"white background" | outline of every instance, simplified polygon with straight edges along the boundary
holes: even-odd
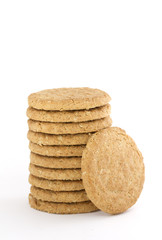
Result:
[[[93,239],[162,239],[161,225],[162,213],[162,90],[161,84],[162,80],[162,0],[111,1],[79,0],[37,1],[16,1],[0,0],[0,7],[0,239],[64,239],[68,240]],[[88,214],[68,215],[57,215],[44,213],[31,209],[28,204],[28,196],[29,190],[28,177],[29,153],[27,137],[27,119],[26,115],[27,97],[30,93],[44,89],[62,87],[86,86],[103,89],[111,95],[113,125],[123,128],[133,137],[143,154],[146,168],[146,179],[143,191],[136,205],[122,215],[112,216],[102,212]]]

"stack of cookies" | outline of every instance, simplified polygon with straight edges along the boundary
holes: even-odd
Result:
[[[29,198],[29,202],[32,208],[53,213],[79,213],[96,211],[97,209],[95,205],[89,200],[85,191],[82,181],[81,164],[82,154],[89,138],[92,134],[102,129],[110,127],[112,123],[110,116],[110,104],[109,106],[110,96],[106,93],[98,89],[82,88],[62,88],[58,89],[54,89],[46,90],[31,94],[28,98],[29,107],[28,107],[27,111],[29,131],[28,130],[29,147],[31,151],[29,171],[30,171],[29,182],[32,185],[30,191]]]

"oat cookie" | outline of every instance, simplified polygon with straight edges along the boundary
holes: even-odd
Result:
[[[40,133],[38,132],[28,131],[28,135],[27,136],[30,141],[37,144],[42,145],[84,145],[86,144],[88,140],[91,135],[91,133],[75,134],[56,135],[54,134]]]
[[[35,198],[30,194],[29,195],[29,203],[31,207],[38,210],[43,211],[50,213],[63,214],[71,214],[82,213],[86,213],[96,211],[98,210],[96,206],[91,202],[90,201],[74,203],[59,203],[49,202],[38,200]]]
[[[30,184],[39,188],[55,191],[75,191],[82,190],[84,189],[83,184],[81,180],[74,180],[76,181],[68,180],[49,180],[41,178],[36,177],[30,174],[29,177],[29,182]]]
[[[123,212],[132,206],[137,200],[142,190],[144,182],[144,167],[142,154],[141,154],[132,138],[127,135],[124,130],[116,127],[111,127],[113,128],[108,128],[94,134],[89,140],[86,148],[83,154],[81,168],[82,166],[82,172],[83,184],[89,198],[97,207],[103,211],[111,214],[115,214]]]
[[[42,122],[36,121],[29,119],[28,122],[29,130],[36,132],[39,132],[53,134],[71,134],[84,133],[95,132],[101,129],[103,129],[111,126],[112,122],[112,121],[109,115],[108,117],[102,119],[84,122],[76,123],[58,123]]]
[[[30,142],[29,145],[29,149],[33,152],[37,154],[43,155],[46,156],[64,157],[78,156],[82,156],[82,153],[85,147],[85,145],[65,146],[62,145],[58,146],[41,146],[37,144]]]
[[[81,168],[81,157],[52,157],[39,155],[31,152],[30,157],[30,162],[35,165],[47,168],[55,168],[64,169]]]
[[[97,107],[105,105],[111,100],[110,96],[105,92],[101,90],[97,89],[85,88],[59,88],[55,89],[51,89],[45,90],[31,94],[29,95],[28,100],[29,106],[30,106],[37,109],[50,110],[58,110],[60,111],[67,110],[88,109]]]
[[[35,198],[43,201],[54,202],[60,202],[68,203],[77,202],[81,202],[88,201],[89,200],[85,191],[86,190],[74,191],[57,191],[45,190],[40,188],[34,187],[36,186],[31,186],[30,190],[33,197],[35,197]]]
[[[50,122],[81,122],[94,120],[103,118],[108,116],[109,114],[110,116],[111,109],[110,104],[108,104],[103,106],[87,110],[83,110],[67,111],[53,111],[41,110],[35,109],[31,107],[28,107],[27,111],[27,115],[29,118],[30,119],[39,121]]]
[[[40,167],[30,163],[29,168],[30,173],[35,176],[46,179],[51,180],[80,180],[82,178],[81,175],[81,169],[53,169]]]

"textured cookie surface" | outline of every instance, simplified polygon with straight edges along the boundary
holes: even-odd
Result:
[[[60,111],[67,110],[88,109],[97,107],[105,105],[111,100],[110,96],[106,93],[105,92],[98,89],[84,88],[59,88],[57,89],[51,89],[45,90],[29,95],[28,100],[29,106],[30,106],[37,109],[52,110],[58,110]]]
[[[41,178],[36,177],[30,174],[29,177],[29,182],[30,184],[39,188],[55,191],[75,191],[82,190],[84,189],[83,184],[81,180],[74,180],[76,181],[68,180],[49,180]]]
[[[58,135],[43,133],[36,132],[30,131],[28,131],[28,135],[27,135],[29,140],[34,143],[41,145],[82,145],[86,144],[88,140],[91,135],[91,133],[75,134]]]
[[[29,119],[28,121],[28,125],[30,130],[36,132],[46,133],[53,134],[69,134],[86,133],[95,132],[101,129],[103,129],[111,126],[112,122],[112,121],[109,115],[108,117],[102,119],[84,122],[76,123],[58,123],[42,122]]]
[[[57,191],[45,190],[40,188],[34,187],[36,186],[31,186],[30,190],[32,195],[37,199],[44,201],[53,202],[65,202],[63,203],[82,202],[87,201],[89,200],[85,191],[86,190],[74,191]]]
[[[86,213],[96,211],[98,210],[96,206],[91,202],[90,201],[74,203],[59,203],[49,202],[38,200],[35,198],[30,194],[29,195],[29,203],[31,207],[38,210],[43,211],[50,213],[63,214],[71,214],[82,213]]]
[[[27,110],[27,115],[30,119],[39,121],[52,122],[81,122],[99,119],[103,118],[109,115],[110,115],[110,113],[111,109],[109,104],[108,104],[101,107],[95,108],[89,110],[85,110],[67,111],[52,111],[40,110],[29,107]]]
[[[46,179],[51,180],[80,180],[82,178],[81,175],[81,169],[53,169],[40,167],[30,163],[29,168],[30,173],[35,176]]]
[[[31,152],[30,157],[30,162],[35,165],[47,168],[53,168],[64,169],[81,168],[81,157],[51,157],[39,155]]]
[[[65,157],[78,156],[82,156],[82,153],[85,147],[85,145],[65,146],[43,146],[43,145],[41,146],[37,144],[30,142],[29,145],[29,149],[33,152],[37,154],[43,155],[46,156]]]
[[[119,128],[111,127],[113,128],[108,128],[94,134],[89,140],[86,148],[83,154],[81,168],[82,166],[82,172],[83,184],[89,198],[97,207],[103,211],[111,214],[115,214],[123,212],[132,206],[137,200],[142,190],[144,181],[144,169],[143,158],[141,153],[134,142],[125,132],[125,131]]]

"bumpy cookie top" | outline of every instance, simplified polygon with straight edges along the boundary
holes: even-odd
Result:
[[[29,95],[28,100],[29,106],[30,106],[37,109],[52,110],[60,110],[58,111],[67,110],[88,109],[97,107],[105,105],[111,100],[110,96],[105,92],[101,90],[97,89],[87,88],[58,88],[56,89],[51,89],[45,90]]]
[[[123,212],[132,206],[137,200],[142,190],[144,181],[144,167],[142,154],[141,154],[132,138],[127,135],[125,131],[119,128],[115,127],[111,127],[100,131],[94,134],[89,140],[87,144],[86,148],[83,152],[81,168],[82,168],[82,174],[83,184],[89,198],[97,207],[103,211],[111,214],[115,214]]]

